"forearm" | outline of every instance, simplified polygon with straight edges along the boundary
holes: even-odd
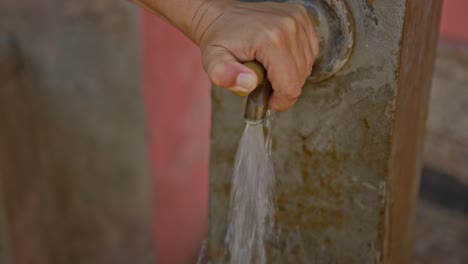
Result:
[[[200,27],[204,27],[204,17],[209,16],[212,11],[213,7],[218,5],[222,2],[228,1],[230,0],[129,0],[132,2],[159,16],[177,28],[193,41],[196,42],[198,29]]]

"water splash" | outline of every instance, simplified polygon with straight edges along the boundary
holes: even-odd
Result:
[[[271,147],[271,139],[268,135],[266,141],[262,125],[247,125],[241,138],[236,158],[234,170],[230,205],[229,228],[227,236],[227,241],[230,257],[230,264],[248,264],[250,263],[261,264],[267,263],[267,259],[265,247],[265,240],[272,226],[274,210],[272,195],[274,180],[274,172],[273,165],[269,156],[269,150]]]

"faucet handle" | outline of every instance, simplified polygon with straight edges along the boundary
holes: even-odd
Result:
[[[266,75],[266,71],[263,66],[259,63],[255,61],[250,61],[243,64],[253,70],[257,74],[258,82],[257,87],[247,96],[244,112],[244,119],[246,123],[252,125],[256,125],[261,124],[265,120],[266,114],[268,110],[269,104],[269,99],[273,91],[270,83]]]

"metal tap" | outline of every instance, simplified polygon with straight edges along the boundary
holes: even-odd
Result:
[[[271,84],[266,76],[266,72],[262,65],[254,61],[243,63],[256,72],[258,80],[258,84],[255,90],[254,90],[247,96],[244,112],[244,119],[247,124],[253,125],[257,125],[263,123],[266,117],[267,112],[269,107],[269,99],[272,93],[272,89]]]

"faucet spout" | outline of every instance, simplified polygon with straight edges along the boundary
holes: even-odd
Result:
[[[256,62],[251,61],[243,64],[255,71],[257,75],[258,80],[258,84],[255,90],[250,93],[247,97],[244,112],[244,119],[247,124],[254,125],[262,124],[266,117],[267,112],[269,108],[269,99],[273,91],[270,83],[268,79],[265,75],[266,74],[265,70],[262,65]]]

